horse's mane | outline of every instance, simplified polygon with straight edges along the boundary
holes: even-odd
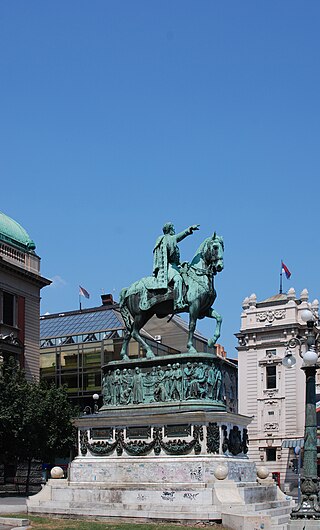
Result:
[[[196,252],[196,253],[191,262],[190,265],[194,265],[197,264],[204,255],[206,251],[209,242],[218,241],[216,242],[220,243],[224,251],[224,244],[223,239],[222,237],[215,234],[212,236],[207,238],[201,243]]]

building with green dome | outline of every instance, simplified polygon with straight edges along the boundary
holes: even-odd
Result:
[[[40,303],[40,290],[52,282],[40,275],[40,257],[35,253],[36,245],[24,228],[17,222],[2,212],[0,212],[0,361],[4,362],[9,356],[14,356],[25,370],[28,378],[39,377],[39,325]]]

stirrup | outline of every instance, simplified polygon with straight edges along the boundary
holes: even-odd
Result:
[[[179,302],[181,303],[176,303],[174,306],[174,310],[180,310],[185,308],[187,304],[184,303],[184,301]]]

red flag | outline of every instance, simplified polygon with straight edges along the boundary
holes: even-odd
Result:
[[[90,298],[90,295],[87,290],[80,286],[79,287],[79,295],[83,296],[88,299]]]
[[[288,268],[284,263],[282,260],[281,264],[282,262],[282,269],[285,273],[287,279],[289,279],[291,275],[291,273]]]

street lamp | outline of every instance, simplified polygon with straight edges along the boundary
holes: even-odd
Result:
[[[319,482],[317,476],[317,432],[316,409],[316,372],[319,356],[320,342],[319,331],[316,326],[316,319],[313,313],[307,308],[301,312],[301,318],[307,325],[307,337],[306,341],[302,338],[295,337],[289,340],[285,357],[282,362],[284,366],[288,367],[292,366],[290,358],[290,352],[288,348],[292,348],[299,347],[299,354],[303,360],[302,370],[305,371],[306,383],[305,424],[304,443],[304,453],[303,476],[301,479],[301,497],[296,508],[292,510],[291,519],[320,519],[320,497]],[[306,342],[307,350],[302,354],[302,346]]]
[[[99,409],[98,406],[99,394],[96,393],[92,395],[94,402],[94,413],[97,414]]]
[[[87,405],[84,409],[83,414],[87,415],[90,414],[97,414],[99,410],[98,403],[99,398],[99,394],[96,393],[92,396],[94,404],[93,411],[91,407]]]
[[[288,347],[287,347],[286,351],[285,356],[282,361],[282,364],[287,368],[291,368],[296,365],[296,360],[292,353],[290,351]]]

